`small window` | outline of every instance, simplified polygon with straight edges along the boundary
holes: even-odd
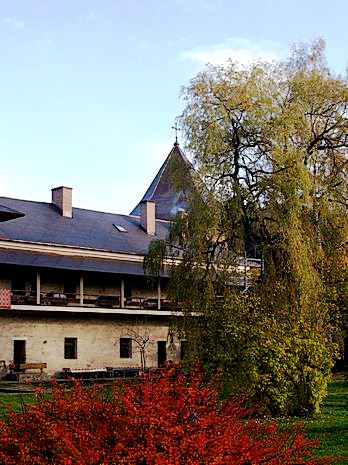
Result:
[[[130,338],[120,338],[120,358],[132,358],[132,339]]]
[[[188,352],[188,341],[184,340],[182,340],[180,346],[180,360],[184,360]]]
[[[166,352],[167,341],[158,341],[157,344],[157,355],[158,367],[164,367],[167,359],[167,350]]]
[[[113,224],[114,226],[119,232],[125,233],[129,232],[127,230],[124,226],[117,224]]]
[[[77,338],[65,338],[64,345],[64,358],[67,359],[77,359]]]

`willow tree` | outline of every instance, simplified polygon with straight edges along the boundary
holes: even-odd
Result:
[[[190,345],[192,358],[199,358],[208,369],[222,368],[236,390],[247,390],[255,399],[265,402],[272,412],[295,412],[309,414],[317,411],[326,392],[326,385],[338,349],[340,312],[344,306],[344,294],[347,281],[347,201],[348,93],[347,80],[332,73],[326,64],[323,42],[319,40],[308,46],[297,46],[288,60],[276,63],[255,63],[241,70],[233,61],[224,67],[208,66],[182,90],[186,105],[181,121],[195,169],[190,211],[174,220],[167,244],[155,243],[145,265],[151,269],[152,257],[161,250],[162,257],[170,255],[180,256],[180,264],[172,268],[171,292],[181,303],[187,315],[181,328]],[[262,273],[248,292],[242,294],[235,281],[236,261],[246,250],[256,250],[263,262]],[[198,312],[199,317],[192,317],[193,312]]]

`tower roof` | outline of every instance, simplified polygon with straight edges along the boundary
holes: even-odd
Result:
[[[155,177],[141,200],[130,214],[140,216],[140,203],[144,201],[154,201],[156,204],[156,218],[166,220],[172,219],[178,211],[183,211],[187,209],[187,195],[190,185],[188,173],[191,165],[176,141],[172,149]]]

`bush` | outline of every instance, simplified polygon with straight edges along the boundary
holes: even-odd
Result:
[[[51,400],[44,399],[43,390],[38,390],[38,401],[36,405],[25,405],[22,413],[9,412],[5,420],[0,423],[0,463],[4,465],[41,465],[45,464],[66,465],[110,465],[114,464],[135,465],[266,465],[319,465],[334,463],[334,459],[326,458],[316,459],[313,454],[318,442],[305,438],[300,425],[281,431],[275,422],[267,422],[256,419],[253,412],[243,406],[243,402],[237,399],[219,402],[215,386],[204,384],[199,370],[194,370],[189,376],[172,367],[159,374],[148,374],[133,384],[115,383],[112,392],[107,395],[98,388],[85,388],[77,382],[70,392],[57,385],[53,385]]]

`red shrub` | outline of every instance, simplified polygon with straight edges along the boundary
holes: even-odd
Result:
[[[84,388],[77,383],[69,394],[61,387],[53,385],[52,400],[44,400],[39,392],[37,406],[27,405],[23,413],[9,413],[5,421],[0,423],[0,463],[4,465],[39,465],[43,464],[66,465],[74,464],[87,465],[228,465],[314,465],[335,463],[333,459],[313,459],[313,452],[316,442],[306,439],[299,426],[280,433],[276,423],[268,423],[248,418],[249,412],[236,401],[219,402],[214,387],[203,385],[201,374],[197,370],[188,377],[171,367],[159,378],[146,377],[134,384],[115,384],[112,395],[105,396],[95,388]]]

